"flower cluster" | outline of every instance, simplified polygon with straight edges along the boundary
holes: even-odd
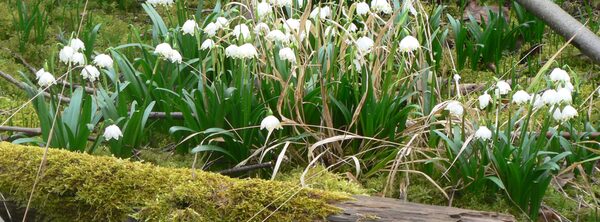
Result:
[[[46,71],[43,68],[36,72],[36,78],[38,81],[38,85],[43,88],[49,87],[55,84],[56,84],[56,80],[52,74]]]
[[[107,69],[112,68],[114,62],[110,56],[105,54],[100,54],[95,56],[93,62],[97,66],[89,65],[85,65],[87,64],[85,56],[82,52],[85,50],[85,46],[84,42],[77,38],[69,40],[69,45],[64,46],[59,53],[59,60],[66,64],[70,64],[84,67],[81,71],[81,76],[91,82],[93,82],[97,80],[100,74],[100,72],[97,67],[103,68]],[[44,79],[49,80],[49,77]],[[49,84],[49,83],[44,81],[44,83]]]

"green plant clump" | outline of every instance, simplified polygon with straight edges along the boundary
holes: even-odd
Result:
[[[310,189],[303,189],[290,183],[277,182],[254,179],[241,180],[201,171],[196,171],[194,178],[190,169],[166,168],[109,157],[100,157],[60,150],[50,149],[47,156],[47,161],[32,199],[31,206],[43,215],[45,219],[59,221],[122,221],[129,217],[144,221],[244,221],[253,217],[261,220],[268,217],[270,221],[310,221],[323,218],[339,210],[328,203],[348,199],[345,195]],[[22,146],[6,143],[0,143],[0,192],[22,204],[27,202],[44,149],[37,147]]]

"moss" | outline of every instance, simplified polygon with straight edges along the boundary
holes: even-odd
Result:
[[[306,188],[302,189],[289,183],[268,181],[256,179],[240,180],[198,170],[193,178],[189,169],[168,168],[109,157],[99,157],[60,150],[50,149],[47,158],[47,162],[32,199],[32,206],[50,220],[61,221],[122,221],[129,216],[145,221],[237,221],[250,218],[256,214],[256,218],[264,219],[271,214],[270,221],[310,221],[323,218],[339,210],[328,203],[345,199],[345,195]],[[29,196],[39,162],[44,151],[40,148],[15,145],[7,143],[0,143],[0,191],[23,205]]]
[[[312,188],[330,191],[341,192],[352,194],[367,194],[370,192],[364,188],[359,184],[351,181],[345,178],[341,175],[329,171],[322,166],[318,166],[310,169],[305,177],[307,185]],[[285,173],[284,173],[277,177],[277,180],[294,183],[299,183],[302,174],[305,168],[297,168]]]

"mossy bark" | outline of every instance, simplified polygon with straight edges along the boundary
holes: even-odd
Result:
[[[100,157],[54,149],[50,149],[44,169],[32,199],[32,206],[48,220],[61,221],[123,221],[130,217],[143,221],[245,221],[251,218],[261,221],[269,216],[269,221],[307,221],[322,220],[327,216],[338,211],[331,203],[346,199],[344,195],[317,190],[303,189],[294,184],[253,179],[235,179],[213,173],[198,171],[193,179],[190,169],[167,168],[108,157]],[[0,192],[21,204],[25,204],[29,196],[44,149],[37,147],[23,146],[0,142]]]

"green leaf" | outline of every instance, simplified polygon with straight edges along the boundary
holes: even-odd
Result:
[[[489,176],[485,178],[488,179],[495,183],[499,188],[504,189],[505,189],[505,187],[503,183],[498,177],[494,176]]]
[[[223,148],[220,147],[215,145],[210,145],[199,145],[192,149],[191,152],[193,154],[201,152],[212,151],[219,152],[228,156],[237,161],[235,157],[228,151]]]

